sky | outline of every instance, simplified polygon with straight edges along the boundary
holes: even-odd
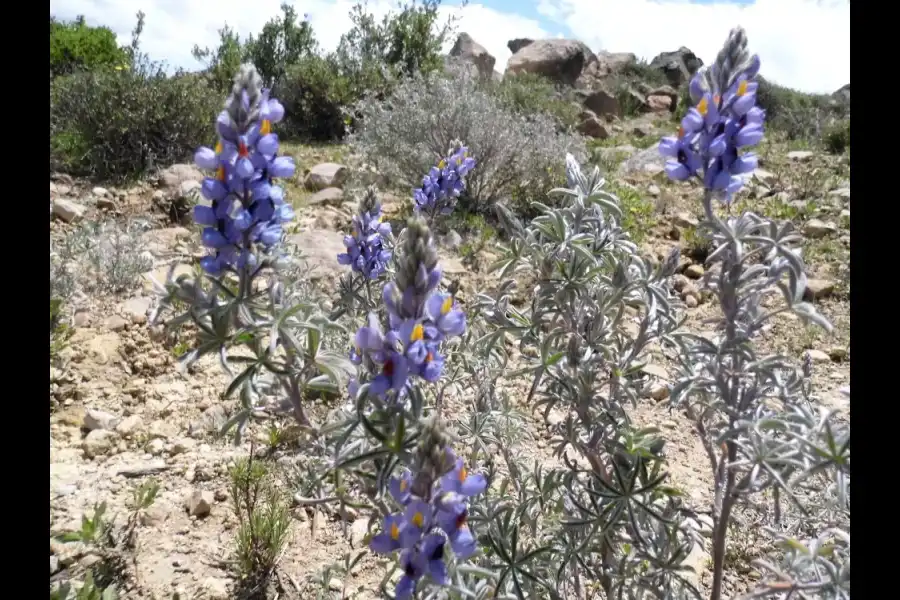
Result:
[[[497,59],[495,69],[502,72],[510,55],[505,42],[515,38],[575,38],[589,45],[594,51],[631,52],[648,61],[661,52],[687,46],[705,62],[710,64],[733,26],[742,25],[747,32],[751,51],[760,55],[763,75],[768,79],[806,92],[831,93],[850,81],[850,0],[473,0],[461,8],[459,0],[446,0],[440,9],[444,17],[458,16],[457,31],[468,33]],[[192,71],[203,67],[190,55],[193,45],[215,47],[218,30],[226,23],[244,36],[258,32],[269,19],[279,14],[279,0],[50,0],[50,14],[65,21],[84,14],[88,25],[105,25],[114,31],[123,45],[129,43],[139,9],[146,14],[141,49],[155,59]],[[350,28],[349,11],[356,0],[288,0],[300,14],[308,14],[322,48],[329,51],[336,47],[342,34]],[[396,5],[396,0],[369,0],[370,11],[379,17]]]

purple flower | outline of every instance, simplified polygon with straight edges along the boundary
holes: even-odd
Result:
[[[485,477],[480,474],[471,474],[467,471],[462,458],[457,458],[453,469],[442,478],[441,482],[441,486],[444,491],[456,493],[468,497],[480,494],[486,489],[487,485]]]
[[[202,147],[195,152],[194,160],[198,167],[215,172],[214,176],[205,178],[201,186],[201,195],[211,202],[211,206],[197,205],[194,212],[196,222],[207,227],[203,233],[204,244],[216,252],[200,262],[202,268],[211,274],[218,275],[229,269],[253,268],[258,264],[257,252],[267,252],[282,240],[283,233],[281,225],[294,219],[293,207],[284,203],[282,189],[272,185],[272,178],[293,176],[295,168],[292,158],[278,156],[278,137],[271,132],[271,125],[283,118],[284,109],[276,100],[270,99],[266,90],[260,92],[255,119],[247,121],[247,114],[254,114],[249,104],[251,95],[245,89],[230,98],[226,109],[217,116],[215,128],[220,138],[214,149]],[[257,85],[248,79],[246,86]]]
[[[447,158],[441,160],[436,167],[432,167],[429,172],[423,179],[422,186],[413,192],[416,212],[424,210],[432,214],[448,214],[452,211],[459,196],[465,188],[465,177],[476,165],[475,160],[468,155],[468,148],[461,146]]]
[[[759,58],[755,55],[748,65],[733,81],[727,90],[704,89],[704,73],[696,74],[690,84],[690,95],[696,106],[689,109],[682,121],[678,137],[664,137],[660,143],[660,153],[670,159],[666,165],[667,175],[674,180],[684,180],[695,177],[700,179],[708,191],[716,193],[724,202],[730,202],[734,194],[743,187],[743,176],[757,168],[758,160],[754,155],[741,155],[740,150],[758,144],[763,136],[764,111],[755,106],[758,83],[753,80],[759,70]],[[706,81],[718,80],[715,74]]]
[[[367,196],[360,204],[360,213],[353,216],[353,226],[351,235],[345,236],[344,241],[346,252],[338,255],[337,259],[340,264],[350,265],[352,269],[370,279],[376,279],[385,271],[393,253],[384,248],[384,239],[391,234],[390,224],[382,223],[381,207],[374,195],[374,191],[369,191]]]
[[[402,505],[406,505],[409,501],[411,496],[412,478],[411,472],[407,470],[402,473],[399,477],[392,478],[389,485],[389,489],[392,495],[397,502]]]
[[[370,542],[370,547],[374,553],[389,554],[403,547],[401,544],[401,537],[406,526],[406,522],[402,515],[388,515],[385,519],[383,532],[373,537]]]

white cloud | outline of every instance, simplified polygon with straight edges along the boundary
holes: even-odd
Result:
[[[539,11],[550,19],[566,25],[574,38],[582,40],[594,49],[603,49],[615,52],[631,52],[649,60],[661,52],[687,46],[707,64],[713,61],[731,28],[741,24],[747,32],[751,51],[759,54],[762,62],[762,74],[769,79],[804,91],[830,93],[850,81],[850,6],[848,0],[760,0],[748,5],[729,3],[699,3],[686,0],[539,0]]]
[[[145,27],[142,37],[142,50],[156,60],[164,60],[174,67],[196,69],[201,66],[190,54],[194,44],[204,47],[216,47],[218,40],[217,31],[226,23],[244,37],[258,32],[267,21],[280,13],[279,7],[283,0],[253,0],[251,11],[247,0],[50,0],[50,13],[62,19],[71,19],[82,13],[90,25],[105,25],[114,31],[122,44],[129,44],[138,9],[146,12]],[[479,4],[471,4],[463,8],[448,6],[441,6],[442,24],[449,15],[458,15],[458,31],[466,31],[498,60],[495,68],[502,71],[510,54],[506,46],[507,40],[517,37],[550,37],[536,21],[513,14],[505,14]],[[341,35],[351,28],[349,15],[355,0],[307,0],[291,2],[300,14],[309,14],[319,43],[327,51],[337,47]],[[394,0],[370,0],[368,8],[378,19],[396,6]]]
[[[774,81],[806,91],[831,92],[850,81],[849,2],[845,0],[759,0],[750,5],[697,3],[686,0],[535,0],[539,11],[547,18],[544,22],[473,3],[465,7],[441,6],[442,16],[459,15],[458,30],[467,32],[497,58],[496,69],[502,72],[510,55],[505,43],[512,38],[559,37],[561,30],[596,49],[630,52],[650,60],[660,52],[688,46],[708,64],[713,59],[731,27],[740,24],[748,31],[752,51],[759,53],[763,62],[763,74]],[[138,9],[146,13],[146,24],[142,39],[142,49],[154,58],[165,60],[173,66],[194,69],[201,67],[190,55],[193,44],[213,47],[218,43],[217,31],[226,22],[243,36],[258,32],[266,21],[279,13],[280,0],[208,0],[50,0],[50,13],[67,20],[83,13],[90,25],[103,24],[114,30],[123,44],[128,43]],[[299,14],[309,13],[318,39],[325,50],[335,49],[341,35],[350,28],[349,12],[354,0],[293,0]],[[370,0],[369,8],[378,18],[395,5],[394,0]]]

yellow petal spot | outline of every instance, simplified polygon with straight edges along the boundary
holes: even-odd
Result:
[[[271,131],[271,121],[267,119],[262,121],[260,128],[260,135],[268,135]]]
[[[223,165],[220,165],[217,170],[216,175],[216,179],[219,181],[225,181],[226,177],[225,170]]]
[[[413,342],[422,340],[424,336],[424,327],[420,324],[416,324],[411,334],[410,339]]]
[[[391,538],[396,541],[399,539],[400,531],[399,527],[396,523],[392,523],[390,533]]]
[[[446,167],[446,163],[447,164],[445,159],[441,159],[438,164],[438,169],[442,169]]]
[[[737,90],[737,94],[738,96],[742,96],[746,94],[748,89],[748,82],[744,79],[739,85]]]
[[[384,217],[384,215],[380,215],[377,219],[377,222],[380,223],[383,221]]]
[[[708,100],[704,97],[698,104],[696,108],[700,114],[705,116],[708,111]]]
[[[421,528],[424,522],[424,517],[421,512],[417,512],[412,516],[411,522],[417,527]]]
[[[465,467],[461,467],[459,473],[458,478],[460,482],[464,482],[467,478],[467,470]]]
[[[441,308],[441,315],[445,315],[452,309],[453,301],[452,296],[448,296],[443,302]]]
[[[223,151],[223,145],[220,139],[216,144],[215,149],[216,154],[221,154]]]

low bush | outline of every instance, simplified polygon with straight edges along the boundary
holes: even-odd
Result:
[[[465,140],[471,155],[480,165],[468,178],[467,191],[460,200],[460,209],[465,212],[487,213],[497,201],[510,201],[517,212],[527,212],[534,199],[546,197],[546,192],[564,182],[564,165],[560,159],[567,151],[584,156],[584,144],[580,137],[559,132],[553,118],[542,113],[526,117],[505,107],[501,101],[481,87],[476,79],[463,69],[449,68],[445,75],[427,78],[419,76],[403,81],[383,103],[368,98],[355,107],[361,116],[361,126],[350,139],[366,162],[374,166],[394,184],[415,187],[421,186],[421,178],[435,162],[444,156],[454,140]]]
[[[169,78],[158,66],[145,63],[130,69],[75,73],[55,79],[50,87],[50,169],[74,174],[109,179],[119,179],[139,175],[156,167],[163,167],[188,159],[197,146],[212,139],[214,131],[203,118],[220,109],[221,100],[209,90],[204,77],[193,74],[178,74]]]

